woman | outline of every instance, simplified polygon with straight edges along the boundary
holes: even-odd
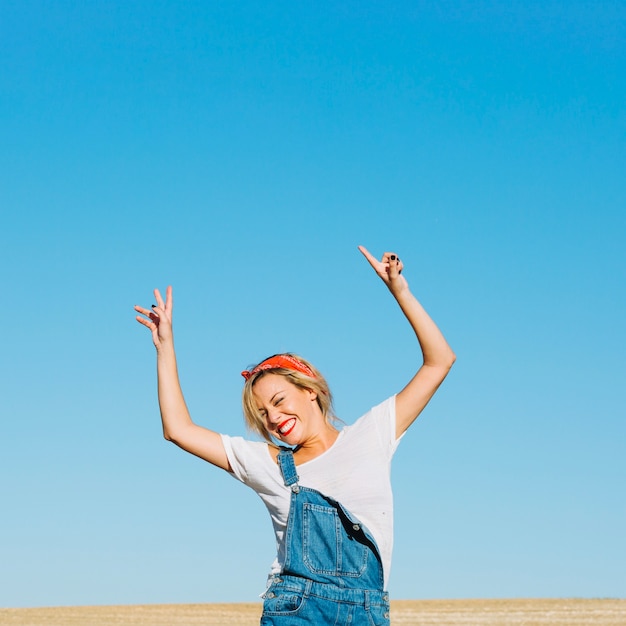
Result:
[[[389,604],[386,589],[391,559],[393,521],[390,463],[398,441],[430,400],[453,364],[456,357],[432,320],[412,294],[402,273],[403,265],[397,255],[385,252],[380,262],[361,246],[360,250],[393,295],[416,334],[424,361],[414,376],[400,392],[374,408],[350,426],[337,430],[333,416],[331,393],[322,375],[308,362],[293,354],[274,355],[244,373],[243,411],[249,426],[266,440],[257,443],[220,434],[194,424],[187,409],[178,378],[172,331],[172,289],[167,287],[165,303],[158,290],[154,291],[157,303],[151,310],[136,306],[137,320],[150,329],[157,352],[159,400],[165,438],[191,453],[231,473],[258,493],[268,508],[276,534],[277,554],[265,593],[261,626],[288,626],[302,624],[389,624]]]

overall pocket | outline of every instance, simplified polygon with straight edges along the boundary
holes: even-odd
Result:
[[[263,606],[263,615],[271,616],[290,615],[297,614],[304,606],[306,599],[305,589],[302,587],[281,582],[277,582],[272,584],[264,595]]]
[[[335,507],[309,503],[304,503],[303,510],[303,562],[312,573],[339,576],[360,577],[367,568],[368,554],[368,548],[359,542],[347,532],[338,511]]]
[[[389,605],[370,605],[367,611],[370,626],[390,626],[390,618]]]

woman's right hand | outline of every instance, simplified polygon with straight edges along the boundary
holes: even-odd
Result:
[[[152,306],[151,310],[135,305],[134,309],[142,315],[136,315],[136,320],[148,328],[151,332],[154,345],[158,350],[162,347],[164,343],[171,342],[173,337],[172,324],[173,298],[172,291],[172,287],[168,286],[166,290],[166,298],[164,302],[159,290],[155,289],[154,294],[157,304]]]
[[[185,450],[223,469],[230,471],[230,466],[221,436],[216,432],[195,424],[191,419],[180,385],[173,342],[172,321],[173,299],[171,286],[167,286],[165,303],[158,289],[154,290],[156,305],[152,305],[151,310],[135,305],[134,309],[140,314],[136,316],[137,321],[149,329],[157,352],[158,393],[164,437]]]

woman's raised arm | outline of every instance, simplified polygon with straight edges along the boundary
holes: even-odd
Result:
[[[454,353],[436,325],[410,291],[407,281],[401,274],[404,265],[395,253],[386,252],[380,262],[362,246],[358,246],[361,252],[391,292],[415,332],[422,354],[423,362],[414,376],[396,397],[396,437],[400,437],[415,420],[432,397],[448,373],[456,358]]]
[[[231,469],[228,460],[221,437],[218,433],[195,424],[191,419],[180,385],[173,339],[172,323],[173,301],[172,287],[167,287],[165,303],[158,289],[153,290],[157,302],[150,311],[137,305],[133,308],[140,314],[136,316],[137,321],[147,327],[151,332],[157,355],[158,394],[164,437],[186,451],[199,457],[225,470]]]

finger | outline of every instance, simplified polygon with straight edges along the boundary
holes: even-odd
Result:
[[[166,288],[166,298],[165,307],[166,311],[170,312],[171,313],[173,309],[173,303],[174,305],[173,296],[173,290],[171,285]]]
[[[363,254],[370,264],[374,269],[377,269],[378,263],[379,263],[377,259],[363,246],[359,245],[358,247],[359,251]]]
[[[142,307],[138,305],[135,305],[134,308],[136,311],[146,316],[149,316],[151,312],[151,311]]]
[[[153,330],[156,328],[156,324],[152,321],[143,317],[139,316],[135,316],[137,321],[151,330]]]
[[[159,290],[158,289],[154,289],[154,295],[157,302],[158,307],[163,308],[165,307],[164,302]]]
[[[383,262],[387,271],[388,271],[391,265],[396,263],[399,261],[399,257],[393,252],[384,252],[382,259],[382,264]]]
[[[398,275],[398,258],[396,254],[390,252],[389,257],[388,271],[390,279],[395,279]]]

